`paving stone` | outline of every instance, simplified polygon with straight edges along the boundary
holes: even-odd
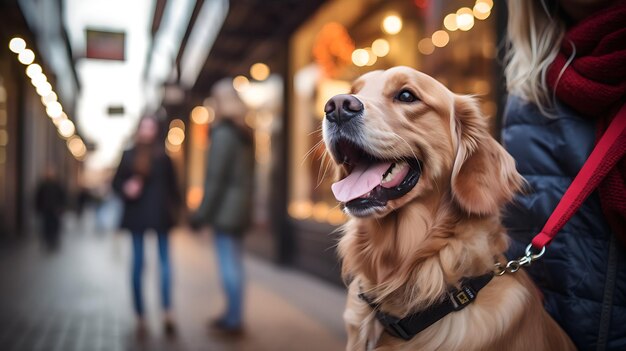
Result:
[[[173,294],[178,333],[174,340],[163,336],[159,304],[156,241],[151,235],[146,238],[146,266],[144,288],[149,336],[143,341],[136,340],[130,290],[130,238],[125,235],[104,235],[70,230],[64,233],[63,245],[57,253],[42,251],[35,235],[16,244],[0,248],[0,350],[101,351],[150,350],[275,351],[344,350],[345,336],[341,315],[345,298],[343,289],[291,269],[285,269],[251,256],[245,257],[246,283],[245,318],[246,335],[238,339],[218,337],[207,331],[207,322],[221,311],[224,303],[211,240],[207,235],[192,235],[182,230],[174,231],[171,241],[175,284]]]

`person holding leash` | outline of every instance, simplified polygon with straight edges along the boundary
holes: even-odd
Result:
[[[512,239],[508,255],[510,259],[522,256],[526,246],[540,230],[608,127],[626,101],[626,1],[608,1],[544,0],[540,1],[508,0],[508,37],[509,43],[505,71],[509,95],[505,112],[502,142],[516,160],[518,169],[528,182],[528,188],[507,210],[504,221]],[[606,177],[554,239],[542,259],[529,267],[528,271],[544,295],[546,309],[568,334],[580,350],[626,350],[626,205],[626,160],[620,159]]]

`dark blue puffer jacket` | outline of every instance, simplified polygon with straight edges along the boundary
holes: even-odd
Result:
[[[546,309],[570,336],[580,350],[626,350],[626,251],[621,243],[617,241],[603,215],[598,195],[595,191],[552,242],[543,258],[529,267],[528,271],[544,293]],[[504,222],[512,239],[511,246],[507,255],[509,259],[522,256],[525,248],[542,228],[551,213],[594,147],[595,135],[594,123],[580,117],[563,105],[558,108],[558,118],[545,117],[534,105],[511,95],[507,102],[503,132],[503,143],[516,161],[518,170],[528,182],[530,188],[526,194],[517,196],[516,201],[506,208]]]

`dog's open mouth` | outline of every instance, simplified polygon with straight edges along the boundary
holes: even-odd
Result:
[[[356,215],[360,213],[365,214],[369,209],[385,206],[389,200],[397,199],[405,195],[418,183],[421,173],[421,161],[412,157],[405,157],[392,160],[387,160],[376,158],[365,151],[359,146],[344,140],[340,140],[334,146],[332,151],[337,159],[341,161],[349,174],[346,178],[332,185],[332,190],[337,200],[345,204],[346,208]]]

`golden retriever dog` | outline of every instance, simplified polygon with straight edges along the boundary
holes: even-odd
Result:
[[[475,98],[454,94],[433,78],[408,67],[396,67],[386,70],[367,73],[353,82],[351,93],[334,96],[326,104],[323,134],[326,147],[337,167],[341,180],[332,186],[332,190],[350,217],[338,246],[344,278],[349,282],[347,305],[344,315],[348,333],[347,350],[574,350],[572,342],[543,308],[540,293],[523,270],[492,277],[495,262],[507,263],[503,255],[508,245],[507,236],[500,222],[500,210],[524,184],[516,170],[514,160],[489,134],[486,118],[482,115]],[[381,323],[380,314],[401,319],[446,304],[460,308],[447,314],[413,336],[398,337]],[[451,291],[466,291],[461,284],[469,277],[488,277],[486,285],[452,302]]]

